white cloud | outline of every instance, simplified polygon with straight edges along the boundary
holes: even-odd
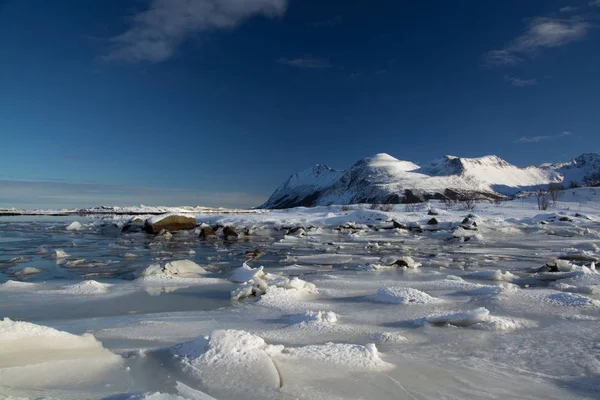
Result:
[[[516,77],[506,76],[505,75],[504,80],[512,85],[517,87],[534,86],[538,84],[538,80],[534,78],[530,79],[523,79]]]
[[[535,143],[543,141],[551,140],[560,138],[568,136],[570,136],[573,134],[570,132],[566,131],[559,134],[548,136],[538,136],[528,137],[524,136],[514,141],[516,143]]]
[[[588,3],[590,7],[591,6],[595,6],[600,7],[600,0],[593,0]]]
[[[0,180],[0,204],[7,207],[26,208],[77,208],[102,205],[140,205],[138,204],[171,206],[192,205],[235,207],[252,207],[262,204],[267,197],[253,194],[236,192],[204,192],[194,189],[181,189],[150,187],[136,187],[116,185],[70,183],[58,182],[39,182]]]
[[[196,36],[204,32],[226,29],[233,29],[247,19],[256,15],[262,15],[268,17],[278,17],[283,15],[287,8],[288,0],[151,0],[147,9],[136,14],[131,19],[133,24],[127,31],[110,39],[111,45],[108,53],[103,58],[107,60],[120,60],[132,62],[146,61],[155,63],[165,61],[174,55],[176,51],[188,38]]]
[[[534,56],[542,50],[552,48],[563,46],[582,39],[587,35],[591,27],[589,23],[578,17],[574,17],[567,19],[562,19],[543,17],[536,17],[528,25],[526,30],[519,36],[507,44],[504,48],[488,52],[485,56],[485,65],[490,66],[512,66],[524,61],[524,57],[530,57]]]
[[[284,65],[300,68],[307,69],[320,69],[329,68],[332,66],[329,60],[308,56],[299,58],[291,59],[283,57],[278,59],[277,63]]]

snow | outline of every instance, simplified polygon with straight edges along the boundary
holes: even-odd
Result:
[[[161,277],[171,277],[175,276],[186,277],[197,277],[195,276],[206,274],[206,270],[194,262],[189,260],[177,260],[163,264],[165,265],[157,264],[153,264],[147,267],[138,270],[134,272],[134,278],[140,278],[156,276]]]
[[[394,366],[382,360],[379,352],[375,344],[371,343],[363,345],[340,343],[330,343],[320,345],[312,345],[295,348],[284,348],[281,354],[286,357],[302,359],[315,360],[324,363],[333,364],[360,370],[360,369],[385,371],[394,368]]]
[[[79,222],[78,221],[74,221],[66,227],[66,230],[73,231],[80,231],[86,228]]]
[[[428,304],[441,302],[441,300],[433,297],[422,291],[408,287],[387,287],[385,288],[380,288],[376,294],[366,297],[371,301],[383,303],[400,304],[406,305],[413,304]]]
[[[436,325],[449,325],[461,327],[466,327],[481,323],[487,323],[491,321],[490,312],[484,306],[473,310],[461,312],[439,313],[430,315],[425,318],[426,322]]]
[[[146,234],[123,234],[113,225],[127,222],[130,216],[9,217],[0,226],[0,314],[44,333],[32,338],[20,327],[11,342],[0,342],[0,397],[30,398],[195,399],[338,399],[437,398],[478,399],[482,398],[563,399],[597,398],[598,389],[597,331],[600,277],[594,263],[600,247],[600,196],[591,188],[568,190],[552,210],[538,211],[534,198],[521,197],[502,204],[476,203],[476,210],[462,210],[434,200],[416,209],[397,206],[393,211],[370,210],[370,205],[326,206],[245,213],[191,213],[201,226],[234,226],[241,232],[253,232],[237,242],[201,241],[197,234],[176,234],[167,242]],[[465,230],[486,240],[454,240],[456,229],[470,212],[476,214],[477,231]],[[429,231],[394,229],[392,219],[406,226],[426,226],[428,208],[438,209],[440,223]],[[64,228],[76,218],[86,228],[76,234]],[[308,236],[288,238],[285,233],[298,226],[307,231]],[[407,265],[422,264],[417,268],[400,268],[392,264],[401,258]],[[69,254],[55,262],[54,249],[65,249]],[[32,275],[16,275],[27,267],[42,271]],[[257,248],[265,251],[259,259],[248,259]],[[373,167],[385,176],[386,166]]]

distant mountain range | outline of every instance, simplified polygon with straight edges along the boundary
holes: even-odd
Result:
[[[559,183],[566,187],[573,186],[591,186],[600,184],[600,154],[587,153],[564,163],[519,168],[496,156],[488,156],[477,158],[463,158],[452,156],[445,156],[422,166],[406,161],[399,160],[385,153],[381,153],[360,160],[347,170],[336,170],[324,165],[317,165],[304,171],[291,175],[287,181],[282,184],[260,208],[283,208],[337,204],[374,203],[411,203],[425,201],[431,199],[453,199],[460,200],[469,198],[490,199],[497,199],[523,191],[530,190],[546,186],[550,183]]]

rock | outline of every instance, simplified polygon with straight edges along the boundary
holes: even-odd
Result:
[[[557,264],[548,264],[548,263],[538,269],[537,272],[560,272],[560,271]]]
[[[568,217],[564,216],[566,217],[561,217],[559,220],[559,221],[564,222],[571,222],[572,220]]]
[[[239,236],[232,227],[228,226],[227,226],[223,229],[223,233],[226,240],[233,240],[238,238]]]
[[[129,223],[125,225],[124,225],[120,232],[127,233],[136,233],[143,232],[144,230],[144,226],[140,224],[134,223]]]
[[[396,221],[397,220],[392,220],[393,226],[393,228],[398,229],[405,229],[405,230],[409,229],[409,227]]]
[[[301,236],[308,236],[304,227],[296,227],[291,229],[286,233],[286,235]]]
[[[434,216],[435,216],[439,215],[439,211],[436,211],[438,210],[432,208],[431,210],[430,208],[427,215]]]
[[[429,225],[437,225],[439,223],[437,219],[435,218],[430,219],[427,223]]]
[[[216,239],[218,238],[215,232],[211,227],[207,226],[205,227],[203,227],[200,233],[199,238],[206,240]]]
[[[471,221],[469,217],[465,217],[462,221],[461,224],[470,224]]]
[[[265,250],[261,249],[256,249],[254,250],[250,250],[245,252],[245,256],[249,258],[257,259],[266,254]]]
[[[141,217],[137,216],[135,217],[133,217],[130,221],[130,222],[135,223],[143,223],[144,221]]]
[[[145,222],[144,229],[149,233],[159,233],[163,228],[170,232],[193,229],[196,227],[196,219],[194,216],[190,216],[177,214],[172,214],[164,216],[158,216],[150,218]]]

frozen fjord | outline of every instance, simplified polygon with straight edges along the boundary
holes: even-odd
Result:
[[[552,211],[538,212],[532,198],[496,205],[479,203],[474,211],[446,210],[434,201],[434,217],[424,208],[406,211],[400,204],[391,212],[372,210],[367,206],[302,208],[249,214],[196,214],[197,223],[234,227],[240,236],[234,240],[200,240],[198,230],[175,232],[172,237],[120,232],[128,217],[4,217],[0,230],[0,316],[5,318],[0,324],[0,395],[18,398],[118,398],[195,399],[270,398],[341,399],[364,398],[392,399],[483,398],[597,398],[600,394],[600,278],[592,263],[598,258],[600,242],[600,199],[590,188],[568,191]]]

